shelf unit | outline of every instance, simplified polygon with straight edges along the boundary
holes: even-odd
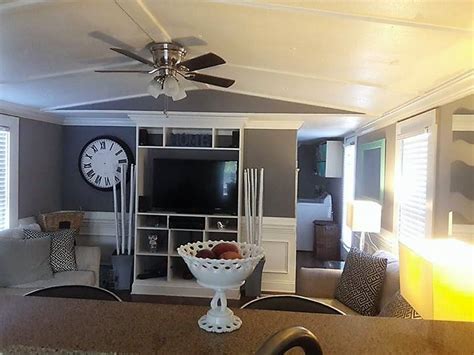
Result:
[[[322,177],[331,178],[341,178],[343,169],[343,141],[324,141],[326,142],[317,145],[316,149],[315,170],[315,174]]]
[[[138,207],[138,196],[151,196],[152,160],[167,154],[185,156],[189,154],[198,159],[201,154],[205,160],[207,155],[217,155],[238,161],[238,196],[237,215],[227,215],[185,214],[157,211],[136,212],[134,281],[132,287],[132,294],[146,294],[201,297],[212,297],[214,291],[201,287],[192,276],[176,249],[181,245],[189,242],[213,240],[240,241],[243,159],[242,160],[243,132],[242,127],[218,127],[172,126],[168,121],[166,126],[153,126],[148,122],[143,125],[137,122],[137,144],[136,148],[137,174],[136,204]],[[150,251],[148,237],[156,234],[158,246],[156,252]],[[159,272],[157,277],[146,279],[138,279],[137,275],[149,271]],[[240,297],[240,290],[236,289],[228,291],[228,297],[236,299]],[[196,225],[185,225],[188,220],[196,221]],[[184,227],[175,225],[176,221],[184,222]],[[193,144],[204,144],[209,146],[189,146]],[[183,146],[178,144],[188,144]]]

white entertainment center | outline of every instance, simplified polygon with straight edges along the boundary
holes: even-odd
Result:
[[[208,125],[202,120],[195,124],[190,119],[169,121],[156,119],[156,117],[141,117],[136,119],[136,131],[137,183],[136,206],[139,206],[139,196],[150,196],[152,187],[152,163],[155,158],[168,154],[185,156],[189,154],[195,156],[221,155],[238,161],[237,198],[237,215],[219,214],[192,214],[136,209],[134,274],[132,289],[132,294],[145,294],[179,296],[210,297],[214,292],[198,285],[195,279],[192,279],[183,260],[177,253],[177,247],[188,242],[214,240],[241,240],[241,216],[243,161],[243,122],[239,120],[228,121],[219,126],[215,120],[209,120]],[[142,279],[137,277],[151,269],[163,270],[159,276]],[[150,251],[148,236],[157,236],[157,249]],[[139,133],[145,129],[149,136],[148,143],[144,145]],[[229,298],[240,298],[240,293],[238,289],[228,292]]]

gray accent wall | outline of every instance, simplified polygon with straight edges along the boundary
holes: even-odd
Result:
[[[187,92],[187,98],[175,102],[169,98],[167,101],[168,106],[167,111],[192,112],[216,112],[227,113],[231,112],[242,113],[307,113],[338,114],[357,113],[354,112],[312,105],[291,102],[248,95],[233,93],[225,91],[206,89],[208,90],[192,90]],[[147,96],[117,100],[92,104],[66,107],[65,110],[103,110],[140,111],[163,111],[165,99],[163,95],[156,99],[147,95]]]
[[[113,211],[113,196],[111,191],[106,192],[98,190],[94,188],[85,182],[78,168],[78,161],[80,153],[84,145],[92,139],[98,136],[107,135],[115,136],[125,142],[130,148],[135,156],[136,135],[135,137],[135,127],[118,127],[84,126],[63,126],[64,140],[62,159],[63,167],[62,208],[68,210],[103,211]]]
[[[385,148],[386,152],[385,159],[385,177],[384,196],[382,206],[382,214],[381,227],[389,232],[393,231],[394,196],[395,161],[396,135],[396,124],[391,125],[369,133],[358,137],[357,143],[358,147],[356,165],[356,176],[355,197],[360,199],[361,191],[364,191],[364,186],[362,185],[368,183],[362,178],[363,174],[361,163],[361,158],[360,145],[385,138]]]
[[[19,123],[19,191],[18,212],[19,218],[23,218],[61,209],[61,201],[63,174],[62,154],[63,144],[62,146],[63,127],[59,125],[24,118],[20,118]]]
[[[474,176],[474,168],[464,163],[472,159],[470,149],[462,151],[455,149],[455,141],[463,141],[470,144],[474,142],[474,132],[453,132],[452,127],[454,114],[474,114],[474,94],[466,97],[448,104],[438,107],[437,114],[438,135],[437,139],[436,186],[434,205],[433,228],[434,237],[446,237],[448,234],[448,216],[450,211],[453,211],[453,223],[458,224],[474,224],[474,200],[473,196]]]
[[[296,183],[297,147],[297,130],[248,129],[245,129],[244,138],[244,168],[265,168],[264,189],[264,216],[269,217],[280,217],[295,218]]]

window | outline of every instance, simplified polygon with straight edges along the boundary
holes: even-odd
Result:
[[[10,150],[9,146],[10,136],[9,127],[0,127],[0,230],[3,230],[9,228],[10,222],[10,213],[9,209],[10,203],[9,204],[10,195],[10,166],[9,162],[10,158]]]
[[[0,114],[0,231],[17,225],[18,218],[18,139],[19,125],[18,118]]]
[[[435,173],[434,167],[435,157],[434,153],[436,137],[435,111],[431,111],[397,124],[397,175],[395,184],[396,192],[396,225],[398,238],[402,240],[419,239],[431,236],[434,179]]]
[[[352,233],[351,229],[347,226],[345,222],[347,217],[347,204],[354,199],[355,183],[355,174],[356,152],[355,137],[351,137],[346,140],[344,146],[343,186],[343,211],[342,242],[344,247],[348,250],[350,249],[352,240]]]

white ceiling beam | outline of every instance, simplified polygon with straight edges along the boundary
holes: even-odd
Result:
[[[134,23],[149,37],[151,41],[160,42],[171,42],[171,36],[158,19],[147,7],[142,0],[137,0],[133,1],[127,0],[115,0],[115,2]]]
[[[292,5],[268,3],[257,0],[208,0],[212,3],[219,3],[234,6],[241,6],[259,8],[276,11],[293,12],[305,13],[328,17],[333,17],[368,22],[417,28],[432,30],[442,31],[459,32],[472,35],[473,31],[461,28],[438,25],[424,22],[420,22],[394,18],[370,15],[364,15],[351,13],[298,6]]]
[[[16,117],[36,120],[50,123],[59,124],[63,124],[63,118],[55,113],[50,112],[48,113],[40,111],[40,110],[2,100],[0,100],[0,114],[3,114]]]
[[[401,120],[411,117],[415,115],[440,106],[457,100],[472,94],[474,94],[474,70],[470,70],[462,74],[453,78],[425,93],[385,113],[369,123],[360,127],[356,131],[357,135],[362,135],[383,127],[393,124]]]

